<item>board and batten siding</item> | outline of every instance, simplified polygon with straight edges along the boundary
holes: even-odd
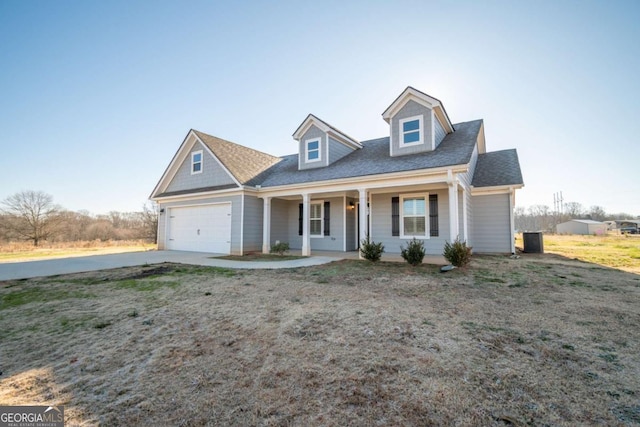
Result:
[[[226,172],[216,159],[214,159],[208,151],[200,142],[196,143],[180,166],[177,172],[167,187],[165,192],[170,192],[201,188],[224,185],[234,184],[232,177]],[[196,152],[201,150],[203,154],[202,173],[191,174],[191,153]]]
[[[264,204],[263,200],[254,196],[244,195],[244,214],[243,253],[260,251],[262,250],[263,228],[263,214]]]
[[[166,250],[167,228],[167,216],[170,215],[172,207],[179,207],[196,206],[217,203],[231,203],[232,207],[231,230],[231,254],[241,254],[242,246],[240,236],[241,236],[242,200],[240,195],[235,196],[217,197],[186,201],[180,201],[160,203],[158,208],[166,210],[160,214],[158,228],[158,250]]]
[[[387,193],[383,194],[375,194],[371,196],[371,240],[384,243],[385,253],[390,253],[397,254],[401,252],[400,245],[404,245],[412,239],[403,239],[398,236],[392,236],[392,197],[402,195],[398,193]],[[439,235],[430,237],[424,240],[425,252],[432,255],[438,255],[442,254],[445,241],[449,241],[449,213],[448,190],[442,189],[421,192],[413,191],[410,193],[421,193],[436,194],[438,197],[438,217]]]
[[[511,235],[510,209],[509,194],[496,194],[494,195],[488,195],[472,196],[473,212],[472,245],[474,253],[511,253],[512,248]]]
[[[432,133],[432,110],[414,101],[410,100],[401,108],[391,120],[390,125],[390,132],[391,156],[399,156],[419,153],[427,151],[431,151],[433,142]],[[414,145],[403,147],[400,141],[400,131],[399,120],[416,116],[422,116],[424,133],[423,137],[424,143],[419,145]]]
[[[302,170],[310,169],[327,166],[327,134],[313,124],[305,133],[300,140],[299,145],[299,169]],[[307,141],[311,139],[315,139],[320,137],[320,142],[319,146],[320,150],[320,161],[306,163],[306,149]]]

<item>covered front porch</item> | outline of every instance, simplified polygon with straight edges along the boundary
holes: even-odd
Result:
[[[423,241],[431,262],[438,264],[445,263],[441,255],[446,241],[454,241],[457,237],[469,241],[469,216],[468,201],[470,193],[466,183],[449,173],[428,179],[402,180],[395,185],[392,179],[381,180],[362,188],[353,189],[346,185],[296,191],[273,191],[259,196],[263,199],[263,253],[269,253],[272,245],[279,242],[287,242],[293,252],[306,256],[318,253],[340,253],[340,257],[359,258],[359,244],[369,236],[370,240],[383,243],[385,247],[384,260],[400,260],[401,246],[415,237]]]

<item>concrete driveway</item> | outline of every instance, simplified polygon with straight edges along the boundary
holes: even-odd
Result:
[[[296,260],[265,262],[233,261],[214,258],[218,254],[176,251],[146,251],[142,252],[135,252],[42,260],[0,264],[0,281],[66,274],[149,264],[157,264],[166,262],[230,268],[253,269],[293,268],[324,264],[341,259],[336,257],[315,256]]]

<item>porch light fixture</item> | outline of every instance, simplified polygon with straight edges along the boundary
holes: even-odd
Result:
[[[355,205],[353,201],[350,201],[349,204],[349,209],[351,210],[355,209]]]

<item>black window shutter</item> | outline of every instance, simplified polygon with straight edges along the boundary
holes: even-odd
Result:
[[[392,236],[400,236],[400,221],[399,197],[392,197]]]
[[[330,236],[330,202],[324,202],[324,236]]]
[[[435,237],[439,236],[438,221],[438,204],[437,195],[429,195],[429,209],[430,231],[430,236]]]
[[[299,228],[298,233],[301,237],[303,234],[303,204],[299,204],[299,217],[298,222]]]

